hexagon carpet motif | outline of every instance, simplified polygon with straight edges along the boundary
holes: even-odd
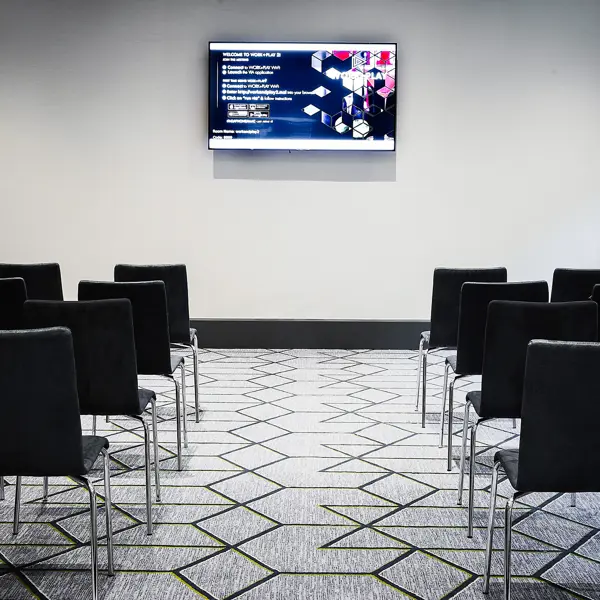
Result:
[[[196,425],[192,407],[188,406],[189,444],[183,455],[184,471],[176,471],[174,391],[159,379],[143,378],[141,384],[159,393],[159,433],[163,501],[153,507],[155,534],[146,536],[142,432],[138,423],[124,418],[99,419],[100,431],[111,443],[116,577],[109,578],[101,571],[99,586],[102,600],[141,598],[148,600],[270,600],[405,600],[482,600],[481,583],[492,454],[498,448],[516,447],[519,433],[509,423],[492,421],[482,426],[477,459],[475,529],[473,540],[466,537],[466,510],[456,506],[457,470],[446,472],[445,450],[437,447],[444,353],[430,354],[427,426],[423,429],[414,406],[417,354],[411,351],[255,350],[200,350],[200,399],[203,417]],[[5,501],[0,502],[0,599],[64,600],[89,596],[89,510],[85,493],[67,478],[51,478],[49,501],[42,502],[42,481],[24,477],[21,532],[11,535],[14,478],[8,478]],[[600,599],[600,497],[580,493],[575,509],[559,494],[534,494],[516,503],[513,564],[515,600]],[[499,530],[495,537],[490,600],[502,597],[503,537]],[[477,389],[478,380],[467,380],[456,387],[455,464],[460,446],[461,410],[467,390]],[[106,569],[104,506],[99,502],[100,568]],[[187,356],[188,405],[193,400],[191,356]],[[501,481],[499,506],[512,490],[506,480]],[[326,56],[313,56],[317,71]],[[91,418],[82,418],[84,430],[91,429]],[[102,474],[97,464],[93,478],[100,483]],[[304,109],[310,115],[319,111],[311,104]],[[356,122],[357,135],[366,134]]]

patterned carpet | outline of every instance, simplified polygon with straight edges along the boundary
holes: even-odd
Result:
[[[456,506],[457,471],[460,424],[457,411],[454,473],[446,473],[445,450],[437,447],[443,358],[432,356],[428,426],[423,431],[413,405],[417,362],[415,352],[299,350],[205,350],[200,353],[202,421],[197,425],[192,416],[191,362],[188,366],[189,447],[185,449],[184,472],[176,471],[175,446],[174,390],[158,379],[142,379],[142,385],[161,391],[159,434],[162,451],[163,504],[154,507],[155,533],[149,538],[145,531],[143,448],[137,422],[121,418],[101,426],[101,433],[109,438],[112,452],[116,577],[100,576],[101,599],[188,600],[238,598],[245,600],[319,599],[323,600],[482,599],[481,580],[492,450],[486,444],[514,448],[519,437],[511,422],[498,421],[480,430],[474,539],[466,538],[467,510]],[[0,596],[1,600],[90,598],[88,511],[86,493],[67,479],[51,479],[49,503],[43,505],[41,480],[25,479],[21,533],[13,538],[11,528],[14,485],[8,485],[6,500],[0,503]],[[600,599],[600,498],[579,494],[577,508],[570,508],[568,498],[553,493],[526,497],[515,507],[514,600],[583,598]],[[477,381],[464,381],[457,386],[458,406],[462,405],[466,389],[477,389]],[[495,577],[489,598],[501,598],[502,579]],[[493,566],[495,576],[502,573],[502,554],[496,551]],[[100,547],[100,567],[106,569],[106,548]],[[497,529],[495,547],[501,551],[503,535]],[[506,495],[511,489],[505,480],[499,490]],[[99,512],[100,533],[104,533],[102,507]]]

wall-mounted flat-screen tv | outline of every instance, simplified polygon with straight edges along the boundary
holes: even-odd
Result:
[[[396,44],[370,43],[242,43],[210,42],[209,47],[209,149],[353,150],[394,151],[396,137],[396,91],[397,73]]]

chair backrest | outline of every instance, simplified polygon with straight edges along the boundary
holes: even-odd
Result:
[[[0,264],[0,278],[22,278],[25,282],[28,299],[53,300],[63,300],[63,293],[60,266],[56,263],[24,264],[6,264]]]
[[[591,296],[591,299],[598,304],[600,304],[600,284],[596,284],[593,288]]]
[[[61,328],[0,332],[0,471],[3,475],[48,476],[81,475],[85,473],[82,452],[82,440],[72,339],[69,330]]]
[[[486,323],[489,303],[494,300],[507,300],[531,302],[547,302],[549,298],[549,289],[546,281],[537,281],[533,282],[497,283],[464,283],[461,292],[458,326],[457,349],[457,373],[464,375],[481,375],[482,369]]]
[[[15,330],[22,328],[22,320],[23,306],[27,298],[25,283],[22,278],[8,278],[4,279],[0,279],[0,330]]]
[[[554,271],[551,295],[551,302],[580,301],[588,300],[591,296],[593,288],[596,284],[600,284],[600,270],[594,269],[565,269],[559,268]]]
[[[140,413],[134,334],[131,303],[126,299],[73,302],[47,301],[26,301],[24,312],[25,327],[36,328],[59,326],[67,327],[72,334],[75,357],[80,413],[95,415],[135,415]]]
[[[460,296],[462,285],[467,282],[507,282],[507,268],[475,269],[458,269],[436,268],[433,277],[430,336],[430,347],[456,347],[457,343]]]
[[[114,278],[116,282],[162,281],[165,283],[169,321],[170,339],[172,343],[190,344],[190,324],[187,271],[186,266],[182,264],[172,265],[150,265],[142,266],[119,264],[114,268]]]
[[[130,283],[81,281],[79,285],[78,299],[84,301],[126,298],[131,301],[133,320],[138,374],[146,375],[167,375],[171,374],[169,329],[165,288],[163,281],[135,282]]]
[[[537,340],[531,343],[528,350],[523,397],[521,432],[517,481],[519,490],[546,492],[600,492],[600,437],[597,432],[600,419],[600,344],[541,341]]]
[[[546,339],[560,341],[576,341],[593,342],[597,341],[598,321],[598,306],[593,302],[546,303],[526,302],[494,301],[489,304],[484,347],[484,356],[482,374],[482,388],[480,417],[503,418],[520,418],[526,357],[529,342],[534,339]]]

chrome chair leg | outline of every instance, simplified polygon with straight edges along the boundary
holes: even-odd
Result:
[[[0,501],[4,500],[5,498],[5,484],[4,477],[0,475]]]
[[[491,570],[491,566],[493,546],[494,525],[495,519],[496,505],[498,482],[500,463],[495,463],[492,474],[492,481],[490,493],[490,501],[488,518],[487,539],[485,557],[485,564],[483,582],[483,593],[488,595],[489,591]]]
[[[103,457],[104,471],[105,508],[106,525],[107,535],[108,576],[114,576],[114,563],[113,540],[112,513],[112,501],[110,475],[110,456],[107,449],[103,449],[101,453]]]
[[[192,348],[194,364],[194,377],[195,399],[195,403],[196,423],[199,423],[200,417],[199,397],[198,378],[198,343],[197,334],[194,334]]]
[[[504,560],[504,575],[505,579],[504,584],[504,600],[511,600],[511,571],[512,549],[512,513],[515,497],[514,495],[508,499],[505,509],[505,537]]]
[[[571,493],[570,495],[571,503],[571,507],[575,507],[577,506],[576,493]]]
[[[426,428],[426,391],[427,369],[427,362],[429,350],[425,349],[423,353],[422,378],[422,428]]]
[[[95,436],[96,436],[97,432],[97,422],[96,415],[93,415],[92,420],[92,435]]]
[[[475,421],[471,427],[470,454],[469,477],[468,504],[468,537],[473,538],[474,505],[475,501],[475,491],[476,453],[476,439],[478,426],[487,419],[480,419]]]
[[[457,502],[458,506],[462,506],[463,493],[464,489],[464,480],[466,461],[467,438],[469,425],[469,412],[471,404],[468,400],[465,405],[462,438],[462,445],[460,463],[459,483],[458,490],[458,498]]]
[[[175,378],[171,377],[176,389],[176,425],[177,447],[177,458],[178,470],[181,471],[182,469],[182,452],[181,429],[181,404],[180,389],[179,384]]]
[[[91,564],[92,586],[92,600],[97,600],[98,596],[98,545],[97,522],[97,508],[96,493],[92,482],[87,479],[82,477],[81,480],[89,492],[90,508],[90,526],[91,538],[90,542],[91,550]]]
[[[156,502],[161,502],[160,473],[159,452],[157,426],[157,411],[156,400],[151,400],[152,420],[154,456],[155,485]]]
[[[151,463],[150,440],[149,430],[147,425],[143,416],[132,416],[137,420],[139,420],[142,424],[144,432],[145,464],[146,492],[146,502],[147,524],[147,535],[152,535],[152,494],[151,471],[152,467]]]
[[[421,376],[422,360],[424,344],[424,339],[422,336],[419,343],[418,366],[417,376],[416,393],[416,404],[415,411],[419,410],[420,391],[421,381]]]
[[[444,443],[444,429],[445,425],[446,405],[447,393],[448,381],[450,365],[446,362],[444,374],[443,391],[442,400],[441,419],[440,434],[439,447],[442,448]]]
[[[448,446],[447,469],[449,472],[452,471],[452,461],[453,459],[452,453],[453,421],[453,412],[454,390],[455,383],[457,378],[454,378],[450,383],[449,387],[448,410]]]
[[[187,423],[187,417],[186,394],[186,388],[185,365],[183,361],[180,367],[181,373],[181,392],[183,415],[183,429],[184,447],[187,448],[188,446]]]
[[[517,423],[517,419],[515,418],[513,418],[513,423],[512,428],[515,429],[516,429]]]
[[[43,501],[46,502],[48,501],[49,491],[49,478],[44,476],[43,481]]]
[[[19,532],[20,523],[19,520],[21,499],[22,487],[22,477],[18,475],[16,479],[15,502],[14,508],[13,529],[13,535],[17,535]]]

